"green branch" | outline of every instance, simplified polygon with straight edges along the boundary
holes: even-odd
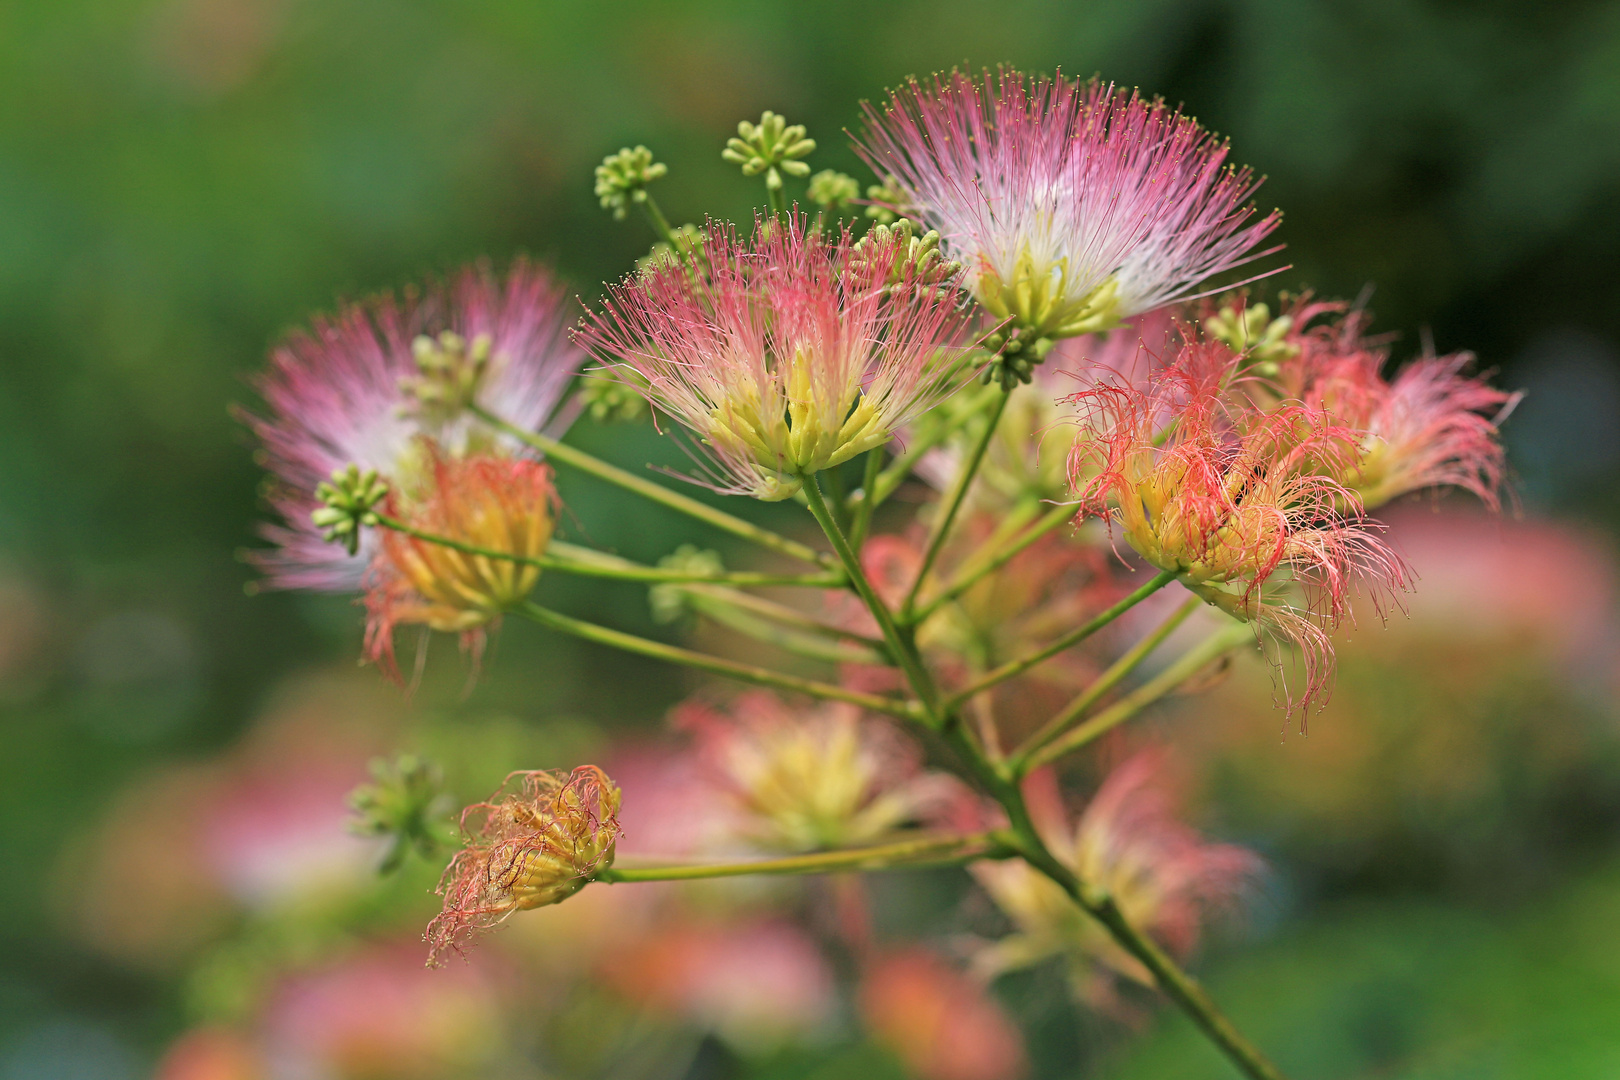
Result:
[[[900,614],[901,620],[909,625],[915,623],[914,610],[917,598],[927,576],[948,538],[952,526],[993,438],[1010,396],[1009,392],[1003,391],[993,405],[983,434],[962,466],[934,524],[931,536],[911,587],[901,607]]]
[[[951,710],[983,691],[1019,675],[1087,638],[1175,579],[1175,573],[1163,571],[1141,587],[1085,624],[1062,636],[1034,654],[998,667],[946,700],[942,706],[947,710]]]
[[[1068,505],[1060,505],[1051,510],[1007,547],[977,565],[972,562],[944,589],[915,612],[914,621],[919,624],[923,622],[941,607],[953,601],[985,577],[993,573],[1038,541],[1073,518],[1076,509]]]
[[[1093,718],[1042,748],[1026,756],[1019,764],[1020,771],[1026,771],[1054,761],[1088,744],[1175,690],[1218,658],[1252,639],[1252,630],[1244,624],[1234,623],[1212,634],[1148,682]]]
[[[1153,631],[1120,657],[1099,677],[1025,742],[1013,756],[1012,765],[1015,774],[1024,771],[1022,764],[1027,758],[1060,735],[1074,722],[1083,716],[1103,697],[1124,679],[1203,603],[1198,597],[1190,597]]]
[[[846,702],[867,709],[904,719],[917,719],[917,709],[911,703],[846,689],[842,687],[700,653],[607,628],[559,613],[527,601],[514,610],[544,626],[602,645],[758,685],[805,694],[822,699]]]
[[[542,452],[550,460],[564,464],[770,550],[797,560],[826,567],[834,565],[832,558],[805,545],[626,471],[550,437],[520,428],[474,404],[470,410],[494,428]]]
[[[963,864],[970,860],[1010,858],[1014,851],[996,832],[961,835],[926,836],[862,848],[822,852],[772,859],[720,864],[691,864],[649,867],[611,867],[597,873],[594,880],[611,883],[671,881],[754,875],[799,875]]]

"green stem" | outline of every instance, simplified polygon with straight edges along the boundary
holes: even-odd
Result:
[[[923,456],[953,435],[979,414],[977,407],[969,407],[948,422],[940,422],[926,437],[915,438],[895,460],[879,474],[877,481],[872,487],[872,505],[874,509],[888,499],[912,471]]]
[[[672,250],[680,261],[685,262],[687,257],[678,242],[672,227],[651,194],[644,187],[641,192],[644,197],[640,204],[644,214],[654,231]]]
[[[597,873],[594,880],[611,883],[689,880],[752,875],[799,875],[926,866],[957,865],[971,860],[1011,857],[1012,849],[994,832],[961,835],[927,836],[867,847],[726,864],[693,864],[651,867],[611,867]]]
[[[887,665],[889,661],[885,655],[869,648],[835,642],[823,636],[783,627],[757,615],[742,610],[724,601],[696,591],[687,591],[687,602],[694,611],[718,623],[754,639],[801,656],[834,664],[850,663],[870,665]]]
[[[961,469],[934,525],[933,531],[912,585],[901,607],[900,617],[907,625],[914,623],[914,609],[917,598],[927,576],[947,540],[956,516],[984,458],[1010,397],[1010,392],[1004,391],[995,402],[988,417],[984,432]]]
[[[873,615],[892,654],[906,675],[930,721],[937,724],[939,716],[934,709],[937,693],[932,679],[908,640],[901,635],[887,606],[877,594],[866,577],[858,557],[838,527],[826,504],[814,474],[804,474],[802,478],[802,488],[807,496],[808,506],[830,541],[848,576],[851,584]]]
[[[915,719],[918,715],[916,708],[907,702],[846,689],[838,686],[704,654],[614,630],[558,613],[528,601],[515,610],[542,625],[598,644],[759,685],[801,693],[827,700],[841,701],[903,719]]]
[[[863,549],[866,538],[869,533],[876,504],[874,496],[881,472],[884,450],[880,447],[867,453],[862,485],[852,508],[853,522],[849,539],[852,548],[858,553]]]
[[[519,428],[475,404],[470,410],[493,427],[540,451],[550,459],[562,463],[765,548],[797,560],[821,566],[832,566],[832,558],[807,546],[616,467],[578,449],[544,435]]]
[[[1283,1073],[1234,1026],[1198,981],[1182,969],[1155,941],[1132,925],[1108,893],[1080,881],[1071,869],[1050,853],[1035,830],[1019,795],[1009,809],[1020,856],[1059,885],[1077,905],[1100,922],[1115,940],[1150,971],[1159,989],[1186,1012],[1191,1019],[1230,1059],[1250,1080],[1283,1080]]]
[[[1009,546],[978,565],[971,564],[937,596],[928,601],[915,613],[914,620],[920,624],[944,605],[953,601],[985,577],[993,573],[1045,536],[1072,519],[1075,513],[1074,506],[1062,505],[1053,508]]]
[[[1088,744],[1176,689],[1222,655],[1252,639],[1252,632],[1246,625],[1235,623],[1215,632],[1153,678],[1106,710],[1043,747],[1026,755],[1019,764],[1020,771],[1027,771],[1056,760]]]
[[[1025,742],[1013,755],[1012,768],[1016,774],[1025,771],[1022,763],[1031,755],[1060,735],[1075,721],[1082,717],[1102,698],[1125,678],[1204,602],[1197,597],[1191,597],[1180,606],[1151,633],[1118,658],[1115,663]]]
[[[785,575],[751,572],[698,573],[645,566],[559,541],[551,542],[548,550],[562,555],[525,556],[472,544],[423,531],[388,515],[376,514],[379,525],[432,544],[480,558],[509,562],[575,575],[654,584],[711,583],[743,587],[776,586],[797,586],[833,589],[844,584],[843,574]]]
[[[949,711],[979,693],[1009,679],[1017,676],[1078,643],[1104,627],[1173,580],[1176,574],[1163,570],[1147,583],[1088,622],[1057,639],[1034,654],[998,667],[946,700],[943,707]]]
[[[687,586],[685,590],[689,594],[708,598],[719,604],[725,604],[763,617],[771,621],[831,639],[842,639],[880,652],[887,649],[887,643],[880,638],[875,638],[820,619],[796,608],[759,596],[723,586],[699,583]],[[839,584],[844,585],[844,579],[840,575]],[[879,662],[890,663],[886,658]]]

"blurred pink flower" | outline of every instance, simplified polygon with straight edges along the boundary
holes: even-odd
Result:
[[[261,1049],[247,1037],[229,1028],[207,1026],[190,1029],[172,1043],[160,1059],[153,1073],[153,1080],[269,1080],[269,1074]]]
[[[831,1020],[834,1004],[834,976],[826,959],[805,932],[787,922],[768,920],[720,925],[693,921],[669,922],[615,952],[603,968],[604,978],[630,1000],[714,1032],[745,1051],[762,1051],[785,1042],[813,1037]]]
[[[316,506],[315,488],[336,470],[353,463],[395,484],[407,484],[420,466],[417,440],[427,434],[453,455],[493,445],[516,451],[518,445],[459,410],[447,415],[417,405],[403,387],[421,377],[416,352],[441,350],[446,339],[482,356],[470,398],[518,427],[537,430],[552,420],[563,395],[584,356],[564,338],[567,309],[563,288],[546,268],[519,259],[501,279],[482,266],[463,269],[449,283],[436,283],[401,302],[388,295],[349,305],[290,336],[272,352],[270,369],[257,383],[270,415],[242,414],[263,445],[263,457],[275,480],[270,502],[286,524],[265,526],[261,533],[276,546],[253,556],[272,587],[344,591],[356,590],[373,551],[369,535],[355,556],[327,540],[309,518]]]
[[[1029,1071],[1020,1030],[982,985],[925,948],[915,947],[883,954],[868,965],[859,990],[859,1007],[864,1022],[876,1040],[891,1049],[918,1080],[1014,1080]]]
[[[1263,869],[1258,857],[1241,847],[1209,843],[1178,817],[1180,793],[1168,774],[1166,754],[1156,748],[1140,751],[1112,770],[1078,820],[1071,826],[1051,771],[1036,771],[1025,783],[1032,816],[1051,851],[1087,885],[1105,891],[1131,922],[1183,957],[1194,950],[1208,916],[1231,908]],[[1067,959],[1077,995],[1103,1008],[1116,1006],[1111,975],[1122,975],[1151,986],[1153,977],[1053,882],[1020,860],[975,863],[972,873],[1018,929],[979,951],[974,968],[987,977],[1059,956]]]

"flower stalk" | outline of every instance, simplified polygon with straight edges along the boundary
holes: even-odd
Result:
[[[736,863],[690,864],[638,867],[618,865],[599,871],[594,880],[612,883],[695,880],[752,875],[808,875],[858,871],[962,865],[970,860],[1012,858],[1016,852],[1007,835],[997,831],[961,835],[923,836],[879,845]]]

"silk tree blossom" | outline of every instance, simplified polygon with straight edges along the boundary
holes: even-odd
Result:
[[[1148,933],[1172,953],[1182,956],[1192,953],[1210,916],[1232,909],[1263,870],[1258,856],[1238,846],[1210,843],[1180,819],[1180,796],[1163,752],[1152,748],[1140,751],[1112,770],[1078,819],[1071,825],[1050,770],[1038,771],[1025,782],[1031,813],[1050,851],[1091,888],[1105,892],[1132,924]],[[1103,1008],[1116,1007],[1115,975],[1152,987],[1152,975],[1048,878],[1023,861],[975,862],[972,874],[1016,927],[1015,932],[984,947],[975,957],[974,966],[981,975],[990,977],[1055,958],[1066,958],[1077,996]]]
[[[1083,512],[1118,525],[1130,546],[1155,567],[1175,573],[1186,586],[1210,604],[1299,644],[1305,663],[1304,705],[1324,686],[1332,650],[1326,633],[1346,612],[1357,583],[1370,582],[1376,604],[1406,585],[1405,565],[1379,537],[1382,525],[1359,519],[1360,497],[1340,479],[1357,466],[1361,436],[1324,411],[1301,403],[1283,403],[1264,411],[1228,407],[1227,391],[1237,378],[1242,358],[1219,343],[1191,341],[1182,347],[1173,364],[1149,388],[1102,386],[1074,395],[1083,434],[1071,455],[1071,475]]]
[[[847,230],[835,237],[807,231],[805,219],[795,215],[784,224],[764,225],[743,241],[731,225],[711,224],[700,266],[665,265],[624,280],[584,322],[579,337],[603,361],[619,365],[655,407],[696,433],[710,462],[705,479],[718,490],[773,501],[797,493],[804,477],[886,444],[897,431],[960,385],[965,350],[958,345],[965,319],[940,260],[906,262],[899,231],[855,243]]]
[[[427,463],[421,452],[421,436],[431,436],[451,457],[479,449],[517,450],[517,444],[487,428],[461,406],[476,403],[521,428],[538,429],[559,420],[558,407],[584,355],[566,340],[567,307],[563,289],[548,269],[519,259],[502,278],[482,266],[465,268],[446,283],[432,283],[425,290],[349,304],[290,335],[271,354],[269,370],[256,383],[269,415],[244,417],[263,445],[262,458],[273,476],[269,501],[284,521],[260,530],[275,546],[254,557],[272,587],[344,592],[356,589],[376,550],[369,535],[354,555],[326,541],[309,517],[319,506],[314,489],[334,473],[351,465],[376,472],[394,487],[418,482]]]
[[[856,148],[879,175],[891,177],[920,216],[943,235],[950,257],[964,263],[972,292],[990,313],[1038,340],[1109,330],[1122,320],[1189,296],[1203,280],[1268,253],[1253,250],[1281,221],[1277,211],[1255,220],[1248,202],[1259,183],[1249,170],[1226,166],[1227,146],[1163,102],[1096,81],[1028,77],[1012,69],[974,77],[957,72],[897,89],[882,110],[867,106],[866,134]]]
[[[396,626],[415,623],[435,630],[461,634],[464,646],[478,652],[486,629],[533,590],[541,571],[533,563],[472,554],[395,529],[384,528],[365,578],[367,618],[366,656],[397,678],[393,639]],[[418,495],[390,490],[381,507],[386,514],[427,535],[529,559],[543,555],[552,537],[556,499],[549,466],[534,461],[488,453],[451,458],[430,442],[423,447],[427,474]]]
[[[596,873],[612,864],[619,833],[620,790],[599,767],[583,765],[567,775],[552,771],[513,772],[489,801],[466,807],[460,820],[465,846],[451,859],[437,890],[444,899],[442,912],[429,924],[430,963],[437,963],[447,951],[461,951],[475,933],[495,927],[516,911],[559,903],[582,889]]]
[[[1523,395],[1501,391],[1464,372],[1473,365],[1473,354],[1426,355],[1402,368],[1388,381],[1380,374],[1390,361],[1387,345],[1364,334],[1368,316],[1355,310],[1338,320],[1310,326],[1319,315],[1344,312],[1344,304],[1304,301],[1265,328],[1263,336],[1279,323],[1289,323],[1271,348],[1279,354],[1271,366],[1277,391],[1328,412],[1340,423],[1363,432],[1357,461],[1339,477],[1369,510],[1416,490],[1450,486],[1469,491],[1493,511],[1498,510],[1506,458],[1499,439],[1499,426]]]
[[[961,791],[959,782],[945,774],[922,771],[918,749],[885,721],[863,718],[855,707],[835,702],[795,708],[769,692],[758,691],[740,695],[728,713],[699,703],[688,703],[675,714],[675,723],[695,735],[698,752],[732,806],[731,836],[763,850],[788,853],[849,847],[876,842],[903,826],[921,821],[947,808]]]

